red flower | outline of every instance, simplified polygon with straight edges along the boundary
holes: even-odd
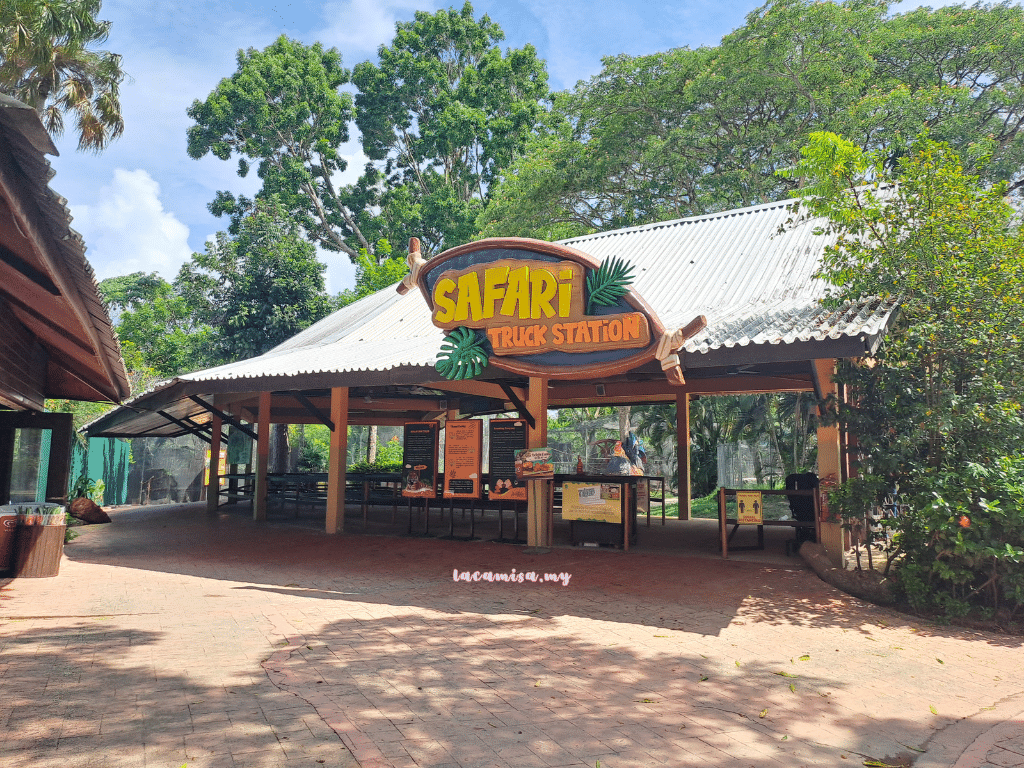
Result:
[[[971,524],[970,519],[966,516],[961,516],[959,519],[959,525],[963,528],[969,528]]]

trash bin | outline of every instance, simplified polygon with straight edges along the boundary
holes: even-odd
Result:
[[[0,506],[0,573],[6,573],[12,569],[14,559],[13,555],[15,538],[18,520],[18,514],[16,508],[8,506]]]
[[[22,504],[17,506],[19,523],[15,535],[13,576],[18,577],[50,577],[58,575],[63,551],[65,528],[65,512],[63,506],[52,504]]]

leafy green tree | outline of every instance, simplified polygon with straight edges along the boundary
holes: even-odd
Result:
[[[282,36],[261,52],[251,48],[237,53],[237,73],[221,81],[205,101],[195,100],[187,113],[196,123],[188,129],[188,154],[196,160],[210,153],[225,161],[237,155],[239,176],[246,177],[253,162],[264,184],[257,198],[275,197],[313,242],[327,250],[344,252],[354,260],[361,249],[371,250],[371,242],[363,235],[364,215],[362,204],[336,185],[335,176],[348,168],[339,148],[349,139],[349,125],[354,116],[351,94],[338,90],[351,79],[336,48],[325,50],[319,43],[309,46]],[[237,234],[240,224],[253,210],[253,201],[221,191],[209,207],[213,213],[232,217],[231,234]]]
[[[822,228],[837,239],[826,251],[821,273],[833,285],[833,300],[899,296],[901,313],[873,360],[842,362],[836,379],[850,390],[848,399],[832,404],[837,419],[857,438],[854,452],[861,478],[848,484],[840,493],[841,508],[854,515],[881,502],[881,494],[897,485],[914,510],[901,520],[898,539],[904,558],[899,571],[900,581],[913,604],[959,613],[982,597],[991,607],[1024,605],[1024,541],[1020,521],[1024,515],[1019,456],[1024,452],[1024,386],[1019,375],[1024,361],[1024,234],[1006,196],[1008,184],[987,185],[966,170],[960,156],[949,145],[924,137],[912,142],[891,173],[886,155],[866,152],[834,134],[814,133],[793,176],[807,180],[805,206],[828,222]]]
[[[852,0],[840,3],[805,0],[775,0],[750,13],[742,26],[714,47],[673,50],[648,56],[607,58],[601,73],[572,92],[556,94],[552,114],[492,190],[493,201],[477,221],[482,235],[568,236],[773,201],[793,195],[800,181],[776,173],[800,160],[799,151],[813,131],[828,130],[842,134],[866,150],[879,151],[890,169],[905,154],[909,141],[925,126],[972,162],[980,147],[993,161],[977,168],[988,181],[1009,180],[1011,192],[1024,182],[1024,90],[1024,9],[1017,5],[953,6],[887,17],[887,2]]]
[[[377,163],[360,185],[382,190],[372,201],[381,209],[379,235],[403,243],[411,236],[420,236],[426,256],[471,239],[475,231],[475,219],[487,203],[489,185],[523,148],[541,113],[541,103],[548,95],[546,69],[531,45],[502,53],[499,43],[505,38],[501,28],[486,16],[474,20],[472,4],[466,2],[460,11],[417,12],[414,21],[397,23],[393,44],[379,48],[379,63],[363,62],[354,67],[353,82],[358,87],[356,120],[365,154]]]
[[[255,162],[264,185],[256,198],[275,197],[301,226],[307,237],[322,248],[345,253],[355,263],[362,254],[383,262],[390,255],[376,250],[379,242],[403,243],[413,236],[421,237],[425,257],[473,237],[476,216],[487,203],[490,183],[524,145],[547,96],[546,70],[531,46],[502,53],[498,45],[504,35],[486,16],[477,21],[468,2],[460,12],[417,13],[415,21],[398,24],[393,45],[379,49],[380,64],[359,63],[351,80],[360,90],[355,99],[339,90],[351,77],[336,49],[324,50],[320,44],[310,46],[282,37],[266,49],[239,52],[237,73],[223,80],[205,101],[195,101],[188,112],[195,124],[188,130],[188,152],[196,160],[210,153],[224,160],[237,156],[242,177]],[[339,149],[349,138],[349,123],[355,118],[365,154],[371,159],[359,181],[348,187],[338,187],[335,178],[347,168]],[[254,201],[220,191],[210,207],[215,214],[232,217],[232,233],[251,210]]]
[[[40,115],[47,130],[57,137],[65,130],[64,115],[72,114],[79,139],[79,150],[100,151],[123,133],[124,127],[119,98],[119,86],[125,79],[120,55],[94,48],[106,42],[111,22],[96,19],[101,7],[101,0],[4,0],[0,5],[0,90],[32,106]]]
[[[304,238],[300,228],[274,199],[256,200],[249,212],[237,221],[234,234],[219,232],[203,254],[197,253],[180,270],[175,282],[176,288],[188,304],[197,308],[197,319],[217,330],[211,345],[215,354],[225,362],[257,356],[285,341],[332,311],[335,307],[324,287],[325,265],[317,260],[315,246]],[[287,425],[275,424],[272,430],[271,455],[273,472],[287,471],[289,454]]]
[[[692,399],[690,408],[691,474],[691,491],[694,497],[706,496],[721,484],[718,475],[718,446],[740,442],[750,444],[754,450],[754,471],[758,485],[765,483],[777,464],[782,476],[812,469],[816,456],[816,400],[802,393],[768,393],[751,395],[702,396]],[[668,456],[676,439],[677,412],[675,405],[653,404],[633,407],[637,418],[636,433]],[[673,460],[670,471],[673,484],[678,484],[677,467]]]
[[[99,284],[101,294],[107,302],[116,326],[126,363],[134,378],[168,378],[180,373],[200,369],[218,361],[209,354],[215,334],[212,327],[198,319],[196,307],[192,305],[169,283],[155,273],[138,273],[106,279]]]
[[[356,261],[355,289],[345,290],[338,296],[339,306],[345,306],[358,300],[399,282],[409,271],[408,262],[403,256],[393,254],[390,243],[384,238],[376,243],[376,256],[372,256],[362,249]]]
[[[215,350],[224,362],[257,356],[286,340],[328,314],[334,307],[324,287],[324,265],[317,260],[315,247],[304,239],[297,225],[289,219],[282,208],[271,201],[261,201],[239,224],[237,234],[218,233],[202,254],[195,253],[179,272],[174,285],[188,304],[195,307],[200,321],[218,330],[212,341]]]

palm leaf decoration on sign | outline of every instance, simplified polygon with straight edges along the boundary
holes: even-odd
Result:
[[[633,266],[626,261],[617,257],[612,257],[606,261],[596,270],[592,270],[588,275],[586,285],[588,294],[587,315],[593,314],[594,306],[614,306],[626,292],[633,279]]]
[[[447,380],[458,380],[469,379],[479,375],[488,364],[488,353],[486,347],[486,340],[477,335],[475,331],[466,327],[458,327],[446,336],[437,355],[436,370]]]

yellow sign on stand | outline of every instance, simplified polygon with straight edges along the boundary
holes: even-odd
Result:
[[[218,477],[222,478],[227,472],[227,448],[219,450]],[[206,460],[204,472],[204,485],[208,486],[210,481],[210,468],[211,450],[207,448],[206,455]]]
[[[763,503],[761,491],[736,491],[737,513],[737,522],[740,524],[750,524],[761,525],[763,522]]]

